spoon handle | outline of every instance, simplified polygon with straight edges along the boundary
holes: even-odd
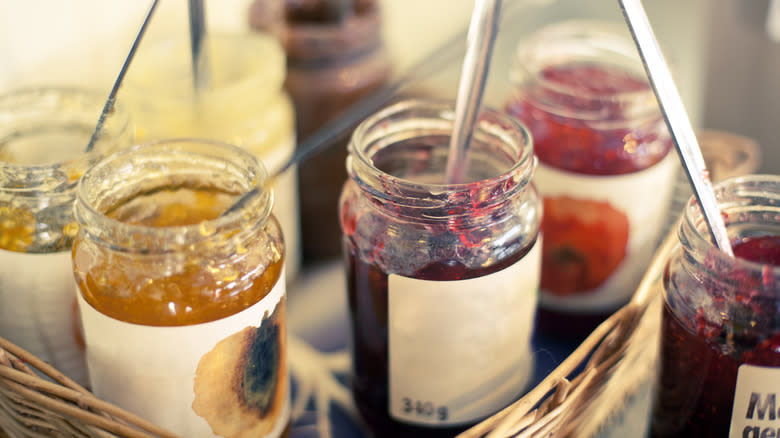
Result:
[[[130,50],[125,59],[102,110],[95,128],[85,149],[87,153],[92,151],[99,137],[107,115],[113,111],[117,93],[120,87],[126,73],[145,32],[147,27],[156,8],[159,0],[153,0],[153,1],[138,33],[134,40]]]
[[[689,181],[703,213],[709,231],[717,247],[722,251],[733,257],[733,253],[725,225],[716,201],[708,171],[690,121],[684,107],[683,103],[661,51],[640,0],[619,0],[624,16],[638,49],[641,59],[657,98],[661,110]]]
[[[472,134],[473,127],[478,115],[488,73],[491,53],[496,37],[500,13],[501,0],[476,0],[467,37],[467,51],[463,62],[456,102],[455,115],[453,130],[450,141],[446,173],[448,183],[462,183],[465,176],[467,165],[467,153]]]
[[[189,0],[189,7],[188,7],[190,26],[190,35],[192,63],[193,77],[194,86],[196,90],[202,90],[208,88],[210,82],[210,78],[208,66],[208,53],[204,45],[206,30],[204,0]]]

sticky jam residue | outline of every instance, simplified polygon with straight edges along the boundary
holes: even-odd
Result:
[[[126,322],[156,326],[175,326],[201,323],[216,320],[236,313],[252,305],[267,295],[279,278],[283,261],[282,255],[277,253],[270,263],[252,258],[250,254],[237,248],[233,258],[212,258],[206,253],[172,254],[166,255],[123,254],[78,239],[74,246],[74,262],[80,289],[86,301],[103,314]],[[137,197],[112,209],[107,216],[130,224],[154,227],[167,227],[203,224],[217,217],[235,201],[235,195],[211,189],[179,187],[168,190],[162,190]],[[204,234],[210,234],[208,227],[201,227]]]
[[[770,367],[780,367],[780,332],[776,323],[771,323],[775,318],[777,296],[762,298],[761,294],[751,293],[757,285],[747,281],[742,282],[736,297],[728,305],[728,315],[724,315],[723,326],[715,327],[706,320],[701,310],[695,316],[694,325],[683,322],[666,303],[662,321],[661,373],[655,402],[652,426],[652,436],[657,438],[680,437],[724,437],[728,436],[739,365],[746,364]],[[773,267],[780,267],[780,235],[766,235],[744,239],[733,247],[736,257],[763,264],[763,287],[768,290],[779,281],[773,277]],[[719,294],[713,291],[717,299],[726,299]]]

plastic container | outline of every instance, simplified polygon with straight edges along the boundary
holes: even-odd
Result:
[[[543,261],[538,327],[544,333],[573,338],[583,338],[604,319],[629,300],[648,264],[665,225],[679,164],[664,122],[626,26],[595,21],[565,21],[546,26],[519,43],[512,73],[515,87],[506,105],[506,111],[527,125],[534,139],[536,153],[540,162],[534,178],[545,203]]]
[[[445,169],[454,110],[453,102],[431,101],[402,101],[366,119],[353,133],[346,166],[349,177],[340,200],[353,354],[353,392],[358,408],[376,436],[449,436],[499,410],[523,393],[534,368],[530,342],[537,300],[541,254],[540,220],[541,200],[531,181],[534,170],[533,148],[527,130],[509,116],[485,109],[476,123],[467,178],[463,184],[445,184]]]
[[[780,321],[777,310],[780,306],[780,179],[777,175],[750,175],[723,181],[715,187],[717,201],[723,213],[736,258],[729,257],[712,244],[700,210],[693,198],[686,204],[679,232],[680,248],[669,260],[664,280],[664,305],[661,339],[661,365],[652,418],[652,437],[766,437],[775,435],[778,425],[776,395],[780,390]]]
[[[0,97],[0,335],[54,366],[81,385],[88,385],[82,338],[78,320],[70,256],[72,240],[76,230],[72,210],[78,178],[107,151],[131,145],[133,138],[133,129],[127,112],[120,104],[107,119],[101,134],[91,153],[85,151],[105,101],[104,94],[90,90],[62,88],[38,88],[13,91]]]
[[[286,342],[284,246],[280,225],[271,212],[272,192],[261,188],[268,175],[253,155],[236,147],[195,140],[164,142],[132,148],[99,162],[83,176],[74,213],[81,227],[73,248],[73,266],[79,290],[79,301],[87,348],[87,359],[94,394],[183,437],[238,436],[281,437],[289,425],[290,397]],[[262,194],[234,212],[221,215],[242,194],[258,185]]]

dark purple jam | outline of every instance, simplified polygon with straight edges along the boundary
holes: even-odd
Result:
[[[690,328],[691,324],[680,320],[666,303],[664,307],[661,330],[661,371],[654,406],[651,430],[651,436],[657,438],[682,437],[728,437],[739,365],[746,364],[780,368],[780,332],[776,331],[777,324],[771,324],[775,329],[755,327],[743,321],[774,321],[776,310],[774,305],[736,302],[732,306],[737,309],[731,317],[730,325],[714,329],[698,314],[694,329]],[[780,266],[780,236],[763,236],[748,239],[734,246],[734,252],[737,257],[775,267]],[[765,270],[771,275],[772,270]],[[779,297],[772,297],[775,302]]]
[[[345,251],[347,270],[348,302],[350,310],[353,347],[353,374],[352,389],[356,405],[376,437],[451,437],[471,426],[472,424],[443,428],[437,428],[413,425],[396,421],[389,416],[388,368],[388,274],[375,265],[366,263],[355,256],[355,252],[347,240]],[[435,262],[415,272],[412,278],[427,280],[448,281],[476,278],[497,272],[512,265],[521,259],[533,247],[532,243],[497,263],[485,268],[471,269],[459,263]]]

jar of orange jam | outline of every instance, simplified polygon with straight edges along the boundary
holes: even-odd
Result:
[[[252,154],[235,146],[198,140],[173,140],[134,147],[99,162],[82,177],[74,211],[80,227],[73,246],[73,262],[87,349],[87,362],[95,395],[138,414],[178,434],[189,437],[232,436],[279,437],[285,432],[289,416],[289,389],[286,356],[284,245],[279,223],[271,212],[273,192],[263,188],[268,174]],[[243,193],[258,186],[261,194],[235,211],[226,212]]]
[[[0,97],[0,336],[20,346],[82,385],[88,384],[82,337],[78,323],[70,253],[75,230],[73,204],[79,177],[104,154],[113,149],[132,145],[132,123],[125,108],[118,104],[105,124],[101,134],[90,153],[84,153],[105,100],[104,93],[85,89],[59,88],[14,89]]]

